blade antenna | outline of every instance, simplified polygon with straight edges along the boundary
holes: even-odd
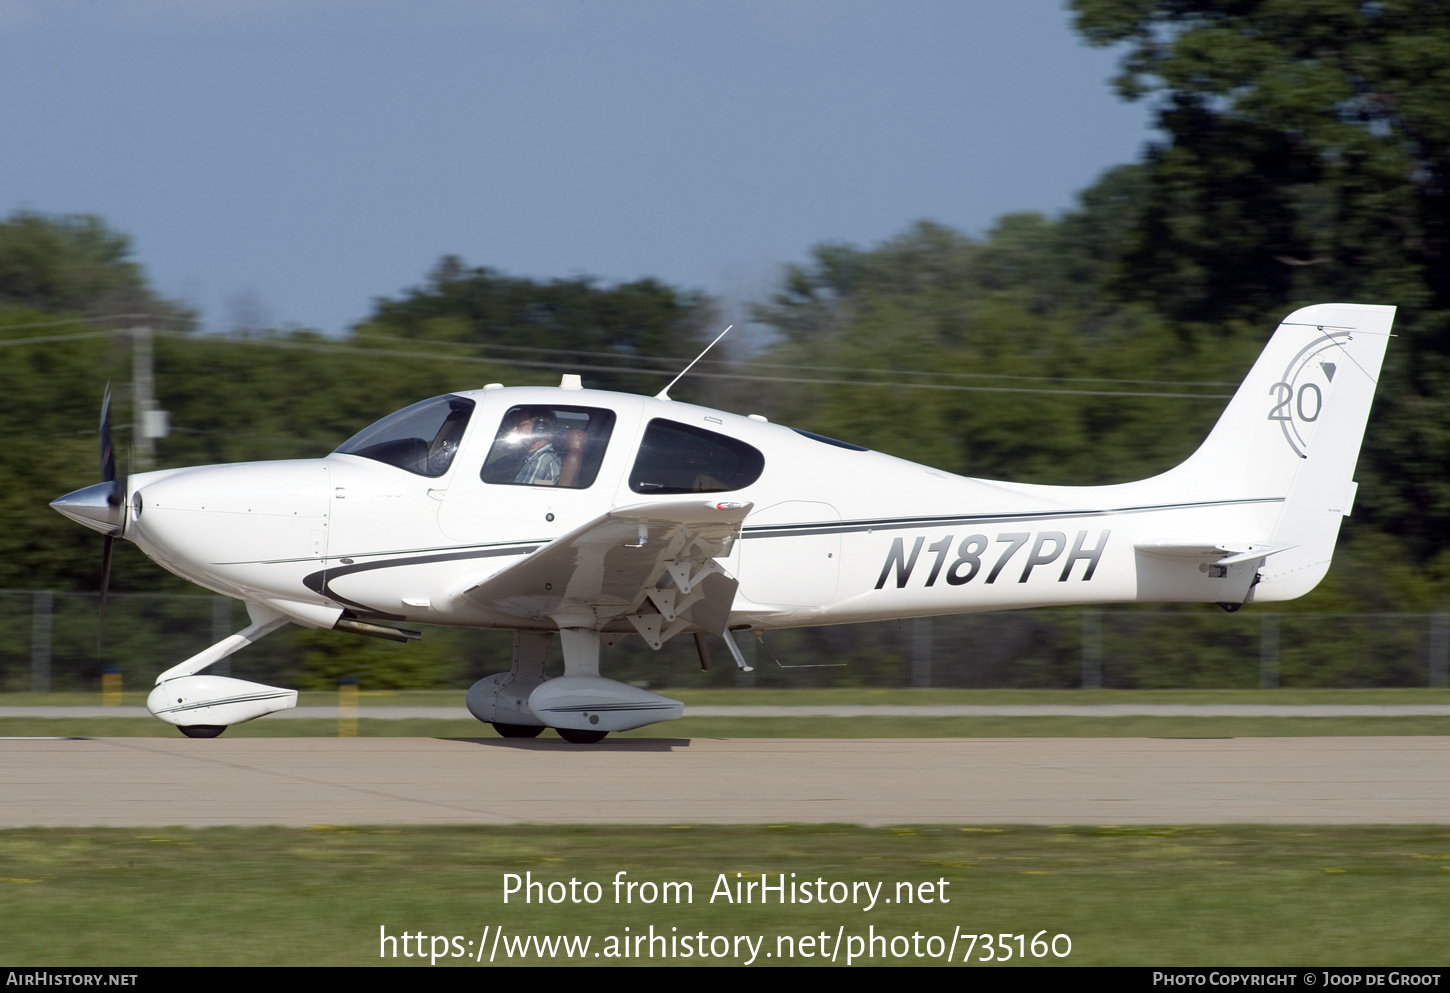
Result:
[[[723,331],[679,374],[658,394],[656,394],[656,398],[666,400],[672,399],[668,396],[669,390],[685,376],[693,366],[697,363],[733,328],[733,323]]]

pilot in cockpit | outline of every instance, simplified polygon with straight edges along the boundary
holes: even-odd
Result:
[[[513,411],[514,423],[508,428],[507,435],[515,444],[521,461],[513,479],[515,483],[533,485],[554,485],[558,483],[563,463],[563,458],[556,445],[558,429],[555,414],[546,408],[525,408]]]
[[[481,473],[481,478],[487,483],[577,488],[592,484],[614,416],[608,411],[530,405],[512,408],[505,415]],[[586,466],[586,450],[591,444],[591,435],[595,449],[592,465]]]

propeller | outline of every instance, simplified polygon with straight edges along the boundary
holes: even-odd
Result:
[[[111,388],[108,382],[103,397],[99,432],[101,473],[103,484],[110,483],[110,488],[106,495],[106,502],[118,518],[125,513],[120,509],[125,501],[126,489],[124,476],[118,476],[112,437],[111,414]],[[97,628],[97,649],[101,647],[103,627],[116,531],[107,531],[104,536],[102,572]]]
[[[106,608],[114,542],[124,529],[127,483],[125,473],[118,473],[112,435],[111,412],[111,390],[108,382],[103,398],[99,430],[99,450],[102,481],[64,495],[51,502],[50,506],[67,517],[102,534],[104,539],[97,640],[99,649],[101,638],[101,626]]]

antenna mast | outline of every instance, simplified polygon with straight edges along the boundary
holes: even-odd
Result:
[[[733,323],[723,331],[679,374],[655,397],[659,399],[669,400],[668,391],[682,379],[694,365],[700,361],[708,351],[726,335],[733,327]]]

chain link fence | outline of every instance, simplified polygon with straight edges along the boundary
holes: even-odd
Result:
[[[738,672],[722,642],[710,638],[713,669],[703,673],[691,639],[677,637],[656,653],[632,636],[602,654],[604,674],[643,686],[900,686],[982,688],[1280,688],[1446,687],[1450,642],[1450,613],[1313,613],[1250,608],[1231,615],[1209,607],[1165,610],[1026,610],[770,632],[760,643],[741,632],[736,638],[755,671]],[[0,590],[0,692],[97,691],[106,672],[121,673],[129,690],[150,687],[158,673],[247,625],[241,603],[220,596],[137,594],[111,596],[98,645],[99,600],[95,594]],[[510,632],[428,628],[421,643],[402,645],[344,634],[287,627],[214,666],[210,671],[302,689],[332,689],[343,676],[357,677],[364,689],[464,688],[477,678],[509,667],[512,641]],[[549,669],[563,672],[557,643]]]

